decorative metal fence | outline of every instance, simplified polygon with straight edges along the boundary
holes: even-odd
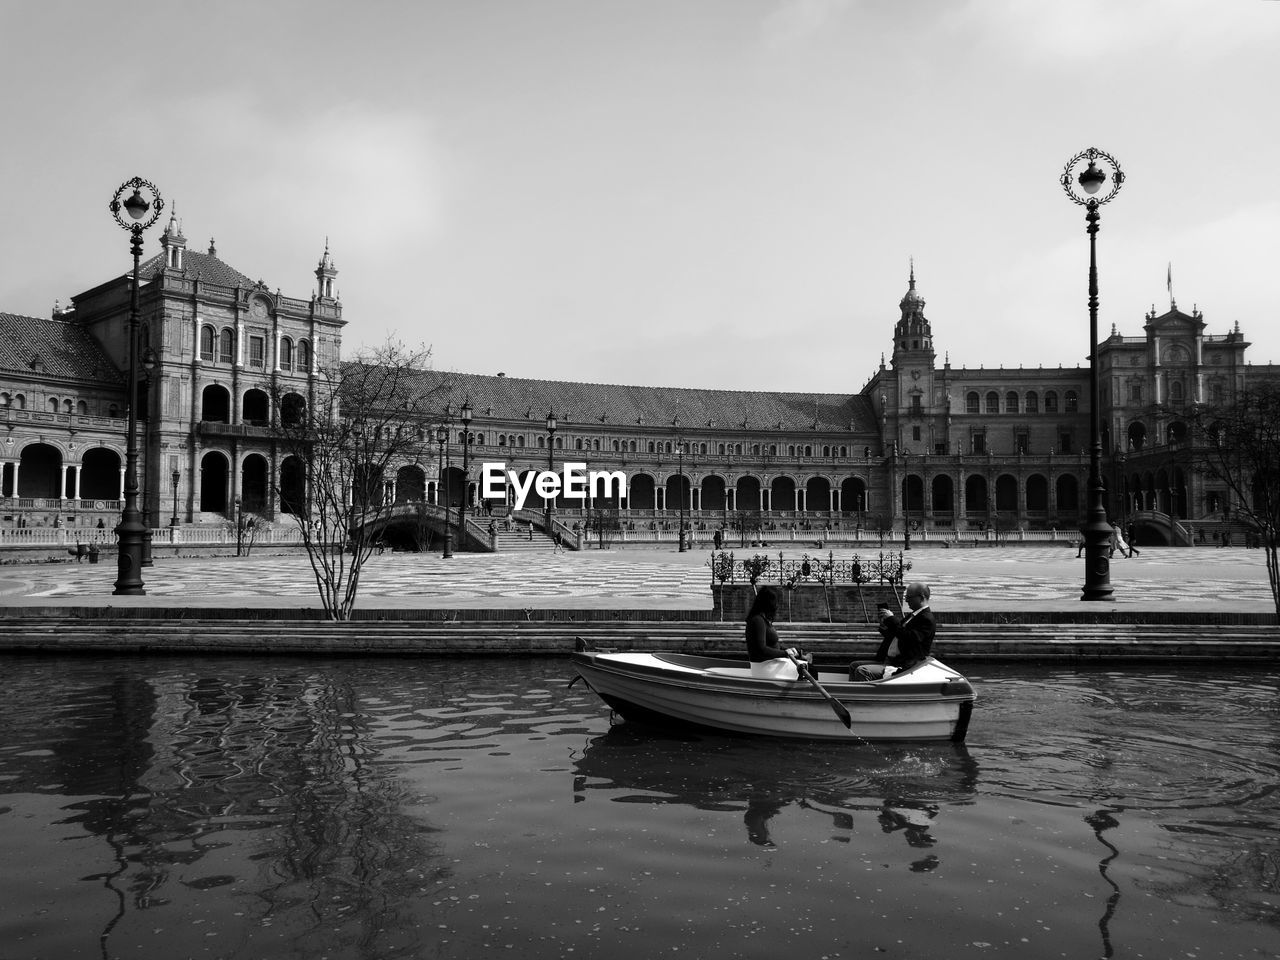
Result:
[[[832,551],[825,556],[804,554],[799,559],[786,559],[780,552],[776,557],[760,553],[739,557],[733,552],[714,553],[708,561],[712,576],[712,584],[777,584],[789,589],[803,583],[821,584],[826,586],[878,584],[901,585],[912,564],[902,553],[880,552],[863,556],[855,553],[851,558],[836,560]]]

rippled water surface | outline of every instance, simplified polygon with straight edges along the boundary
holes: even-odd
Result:
[[[1186,667],[1154,671],[970,666],[979,697],[967,745],[814,745],[611,727],[607,708],[571,678],[568,660],[4,658],[0,714],[0,958],[197,958],[676,957],[1280,957],[1280,671]]]

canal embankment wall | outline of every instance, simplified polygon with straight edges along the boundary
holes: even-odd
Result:
[[[330,621],[317,609],[144,608],[23,606],[0,609],[0,652],[46,654],[97,653],[181,655],[226,654],[248,655],[567,656],[579,637],[595,647],[742,657],[742,620],[720,619],[716,610],[602,609],[362,609],[349,621]],[[1280,634],[1273,614],[1227,611],[1192,612],[1113,609],[1093,611],[954,611],[942,618],[934,654],[947,661],[1013,660],[1106,663],[1173,661],[1274,663],[1280,655]],[[880,638],[870,624],[782,620],[777,624],[784,643],[804,647],[822,660],[863,659],[872,656]]]

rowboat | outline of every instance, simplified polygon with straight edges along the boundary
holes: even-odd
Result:
[[[814,681],[753,678],[747,661],[682,654],[580,650],[572,654],[573,666],[592,691],[627,721],[667,726],[688,725],[746,734],[824,740],[965,740],[975,695],[967,678],[932,657],[881,681],[850,681],[847,669],[838,672],[814,665]]]

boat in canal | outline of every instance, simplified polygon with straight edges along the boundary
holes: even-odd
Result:
[[[823,740],[964,741],[976,695],[966,677],[932,657],[880,681],[850,681],[848,673],[813,665],[811,676],[793,680],[753,678],[748,661],[674,653],[610,652],[579,649],[571,657],[578,674],[603,701],[628,721],[666,726],[687,725],[744,734]]]

